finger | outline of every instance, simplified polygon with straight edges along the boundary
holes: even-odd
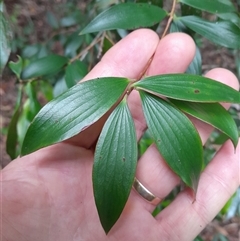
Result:
[[[151,64],[148,71],[148,75],[153,75],[169,73],[176,73],[185,72],[185,71],[193,59],[195,52],[195,44],[191,38],[187,35],[182,33],[176,33],[168,35],[160,41]],[[161,198],[166,196],[179,181],[179,179],[170,169],[159,153],[154,144],[144,153],[144,154],[138,163],[136,175],[145,187]],[[138,138],[140,138],[146,127],[145,121],[138,92],[136,91],[131,93],[129,100],[129,104],[135,123]],[[137,194],[133,192],[133,196],[138,200],[151,212],[154,206],[148,203]]]
[[[175,241],[179,240],[192,241],[196,235],[214,218],[230,197],[234,194],[240,183],[239,174],[240,146],[239,144],[235,152],[232,144],[229,140],[220,150],[201,175],[196,200],[194,203],[189,189],[184,191],[178,195],[176,199],[156,217],[159,224],[159,231],[162,230],[162,239]]]
[[[161,198],[165,198],[178,183],[179,179],[169,167],[161,156],[158,151],[153,144],[144,154],[141,158],[138,163],[136,176],[146,188],[147,188],[155,195]],[[219,81],[228,85],[238,90],[238,80],[230,71],[223,69],[218,68],[210,71],[206,75],[206,76]],[[205,143],[213,129],[213,127],[194,118],[190,118],[197,129],[201,137],[203,143]],[[140,200],[140,202],[144,203],[144,207],[148,209],[151,213],[155,207],[144,200],[138,195]]]
[[[163,38],[159,43],[148,71],[147,70],[147,75],[155,75],[169,73],[181,73],[185,71],[191,62],[194,56],[195,52],[195,44],[191,38],[187,35],[182,33],[172,33]],[[129,107],[131,111],[134,121],[136,129],[137,136],[138,140],[146,129],[146,124],[144,116],[142,110],[141,103],[139,95],[137,91],[132,91],[129,97]]]
[[[132,79],[137,79],[145,68],[149,60],[155,52],[159,39],[156,33],[150,30],[144,29],[140,29],[142,30],[137,30],[131,33],[115,45],[105,54],[101,60],[93,69],[83,80],[84,81],[95,78],[100,77],[108,77],[112,76],[117,77],[124,77]],[[106,115],[96,123],[78,135],[68,140],[68,143],[88,148],[95,142],[103,125],[106,120]]]

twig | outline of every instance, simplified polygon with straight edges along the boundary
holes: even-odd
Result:
[[[70,60],[70,64],[71,63],[78,59],[83,55],[86,56],[87,52],[93,47],[95,47],[93,46],[101,40],[102,31],[101,33],[100,31],[90,44],[77,55]]]
[[[109,37],[111,36],[108,36],[107,34],[105,35],[106,39],[108,39],[109,42],[113,45],[115,45],[114,41]]]
[[[166,34],[173,19],[176,5],[177,0],[173,0],[173,3],[172,8],[170,13],[170,17],[169,18],[166,26],[161,38],[162,39]]]
[[[161,38],[162,38],[166,35],[166,31],[167,32],[171,22],[174,16],[175,9],[177,0],[173,0],[173,3],[171,11],[169,15],[170,16],[167,23],[166,27],[163,34]],[[138,79],[139,80],[146,74],[151,64],[154,57],[155,53],[154,53],[148,62],[144,70],[140,75]]]
[[[97,57],[98,60],[100,58],[102,54],[104,41],[106,34],[106,32],[104,31],[101,37],[99,49]]]

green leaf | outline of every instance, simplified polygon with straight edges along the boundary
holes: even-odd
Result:
[[[32,121],[41,108],[41,106],[37,98],[35,84],[37,83],[32,82],[28,82],[25,87],[25,89],[26,93],[29,98],[30,103],[29,108],[29,112],[28,110],[27,116],[26,116],[29,121]]]
[[[218,16],[218,17],[224,20],[230,21],[231,22],[238,26],[240,29],[240,17],[235,13],[221,13],[216,15]]]
[[[195,16],[188,16],[184,17],[181,17],[177,19],[181,21],[187,26],[187,27],[206,38],[215,43],[221,46],[227,47],[228,48],[239,49],[240,47],[240,43],[239,39],[240,33],[240,28],[233,23],[228,21],[225,21],[211,22]]]
[[[156,6],[148,4],[142,3],[123,3],[114,6],[101,13],[86,26],[79,34],[83,34],[90,33],[100,31],[118,29],[133,29],[152,26],[161,21],[167,15],[166,11]]]
[[[65,80],[68,87],[69,88],[70,88],[80,81],[87,73],[88,72],[87,67],[84,63],[78,60],[76,60],[76,61],[69,65],[68,66],[66,69],[66,71]]]
[[[119,99],[129,84],[129,80],[125,78],[108,77],[91,80],[78,84],[73,87],[44,106],[32,122],[27,132],[25,137],[21,154],[24,155],[28,154],[43,147],[57,143],[76,135],[100,119]]]
[[[35,58],[36,58],[37,54],[38,53],[40,49],[40,45],[39,44],[35,44],[33,45],[27,45],[27,46],[23,48],[22,53],[22,58],[26,58],[30,59],[31,57],[31,60]]]
[[[18,61],[16,62],[10,61],[8,65],[9,67],[15,74],[18,78],[19,79],[20,79],[20,75],[23,67],[23,62],[21,56],[18,56]]]
[[[78,15],[77,12],[74,13],[76,14],[70,14],[72,15],[61,18],[60,23],[61,26],[64,27],[70,27],[76,25],[80,22],[80,17],[81,19],[80,12]]]
[[[182,3],[181,6],[181,12],[182,16],[193,15],[201,17],[202,15],[202,11],[201,11],[198,9],[190,6],[186,4]]]
[[[8,18],[3,2],[0,2],[0,76],[8,60],[9,56],[11,52],[11,45],[12,33],[8,19]]]
[[[78,49],[80,48],[84,41],[84,40],[83,36],[79,36],[78,31],[77,31],[74,33],[69,37],[68,37],[67,41],[64,45],[65,55],[71,58],[75,57],[77,54]]]
[[[22,112],[19,118],[17,125],[18,144],[18,148],[17,149],[18,155],[20,154],[20,150],[21,150],[24,138],[27,130],[30,124],[29,117],[28,119],[29,113],[31,110],[30,106],[31,106],[30,100],[31,99],[27,98],[24,103],[23,105]]]
[[[142,89],[155,95],[162,95],[170,98],[188,101],[199,102],[219,102],[240,103],[240,93],[232,88],[226,85],[214,80],[204,77],[196,75],[186,74],[168,74],[164,75],[160,75],[147,77],[133,84],[137,89]]]
[[[182,22],[177,19],[173,19],[173,20],[170,26],[170,31],[171,33],[176,32],[181,32],[188,33],[190,31]]]
[[[53,98],[53,89],[52,85],[47,81],[43,80],[38,82],[39,84],[39,90],[44,96],[48,102],[52,100]]]
[[[65,56],[53,55],[49,55],[45,57],[31,62],[23,71],[22,74],[22,79],[26,79],[43,76],[50,75],[57,73],[68,61],[68,58],[64,57]]]
[[[46,18],[48,23],[53,29],[57,29],[59,28],[59,24],[57,19],[53,13],[49,11],[48,11],[46,15]]]
[[[53,89],[53,94],[54,98],[61,95],[62,94],[69,89],[66,83],[64,76],[61,75],[61,77],[60,75],[56,82]]]
[[[200,137],[192,122],[180,111],[162,99],[154,96],[143,91],[140,91],[141,101],[142,99],[143,110],[147,125],[159,151],[172,170],[190,187],[196,192],[201,171],[203,164],[203,150]]]
[[[114,110],[104,126],[96,147],[93,169],[93,185],[95,201],[102,226],[107,234],[120,216],[126,203],[131,190],[135,174],[137,159],[137,142],[134,124],[125,99],[124,99],[115,110]]]
[[[186,71],[186,73],[198,75],[201,75],[202,73],[202,60],[200,51],[198,47],[196,45],[196,52],[193,60]]]
[[[228,136],[232,141],[235,147],[237,146],[238,140],[238,130],[236,125],[232,117],[229,112],[228,112],[218,103],[195,103],[172,100],[171,101],[172,103],[184,112],[202,121],[211,125],[219,130]]]
[[[18,137],[17,126],[19,119],[20,116],[22,112],[22,87],[20,87],[18,91],[18,95],[15,108],[14,113],[11,119],[10,123],[8,127],[8,130],[6,144],[6,151],[11,158],[12,159],[16,158],[17,156],[17,151]]]
[[[192,7],[198,9],[212,13],[222,13],[231,12],[235,11],[235,8],[233,6],[229,5],[217,0],[179,0],[180,2]]]

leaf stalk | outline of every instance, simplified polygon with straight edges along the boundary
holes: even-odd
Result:
[[[162,39],[166,34],[172,21],[174,17],[175,9],[177,1],[178,0],[173,0],[173,3],[169,18],[166,26],[161,38]]]

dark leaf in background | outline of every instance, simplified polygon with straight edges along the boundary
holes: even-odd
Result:
[[[182,32],[186,33],[190,31],[189,30],[182,22],[177,20],[178,19],[173,19],[172,23],[171,21],[170,29],[170,33],[178,32]]]
[[[78,60],[76,60],[76,61],[67,66],[66,71],[65,80],[68,88],[70,88],[80,81],[87,73],[88,71],[87,66],[82,62]]]
[[[144,115],[150,132],[160,153],[173,171],[190,187],[196,192],[200,175],[203,165],[203,151],[201,139],[197,131],[190,120],[180,111],[173,106],[162,99],[142,91],[140,91],[140,94],[142,102]]]
[[[69,60],[66,57],[57,55],[49,55],[45,57],[31,62],[23,71],[22,74],[22,79],[26,79],[43,76],[50,75],[57,73]]]
[[[240,48],[240,43],[239,39],[240,33],[240,28],[233,23],[228,21],[225,21],[211,22],[195,16],[184,16],[186,17],[182,17],[178,18],[178,20],[182,21],[187,27],[206,38],[215,43],[221,46],[229,48],[238,49]]]
[[[83,21],[83,17],[80,11],[75,11],[71,13],[71,15],[64,17],[60,19],[60,26],[63,27],[69,27],[79,24]]]
[[[56,17],[52,12],[48,11],[46,15],[46,18],[49,25],[54,29],[58,29],[59,27],[59,23]]]
[[[160,21],[167,16],[167,12],[159,7],[153,5],[142,3],[137,4],[135,3],[122,3],[124,4],[119,4],[112,7],[101,13],[86,26],[79,34],[84,34],[94,32],[117,29],[133,29],[152,26]]]
[[[66,83],[66,81],[63,75],[60,75],[58,79],[57,77],[57,80],[53,88],[53,94],[54,98],[62,94],[69,89]]]
[[[78,31],[76,32],[69,37],[68,38],[68,39],[64,45],[65,53],[66,56],[70,58],[72,58],[76,56],[77,54],[78,49],[80,48],[84,41],[84,40],[83,36],[79,36],[78,32],[80,31]]]
[[[218,103],[194,103],[181,101],[171,100],[172,103],[184,112],[198,119],[211,125],[219,130],[228,136],[232,141],[235,147],[237,146],[238,140],[238,130],[236,125],[232,117],[228,111]]]
[[[76,85],[44,106],[32,122],[26,134],[23,145],[21,155],[25,155],[30,153],[43,147],[57,143],[67,139],[79,133],[97,121],[118,101],[129,84],[129,80],[125,78],[109,77],[104,78],[100,78],[87,81]]]
[[[226,85],[214,80],[204,77],[196,75],[188,74],[168,74],[164,75],[160,75],[147,77],[133,84],[137,89],[142,89],[156,95],[162,95],[170,98],[188,101],[199,102],[221,102],[240,103],[240,93],[234,89]]]
[[[125,98],[112,113],[104,126],[96,147],[93,169],[93,183],[94,195],[97,208],[101,223],[106,233],[109,231],[118,219],[121,214],[126,203],[131,190],[135,174],[137,159],[137,142],[134,124]]]
[[[182,3],[181,6],[181,10],[182,16],[193,15],[201,17],[202,15],[202,11],[196,8],[190,6],[186,4]]]
[[[198,75],[202,75],[202,60],[200,51],[198,47],[196,45],[196,50],[194,58],[186,71],[186,73],[191,74]]]
[[[24,58],[29,59],[31,58],[31,61],[35,56],[35,58],[37,57],[37,53],[38,53],[40,49],[40,45],[38,44],[32,44],[34,45],[29,45],[25,46],[22,50],[22,54],[21,56],[24,60]]]
[[[220,19],[229,21],[233,23],[239,27],[240,29],[240,17],[236,14],[238,13],[220,13],[216,15],[220,18]]]

